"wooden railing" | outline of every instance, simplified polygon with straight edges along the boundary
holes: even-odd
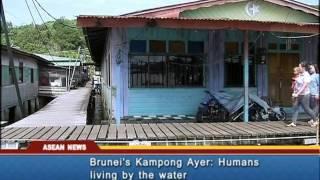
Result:
[[[39,96],[54,97],[56,97],[63,94],[67,92],[67,88],[65,87],[59,87],[43,86],[39,86]]]

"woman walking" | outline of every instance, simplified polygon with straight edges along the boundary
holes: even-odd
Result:
[[[309,86],[310,90],[310,106],[311,108],[314,112],[316,116],[319,116],[319,79],[318,68],[317,64],[313,64],[309,65],[309,71],[311,79]],[[311,125],[314,123],[311,119],[308,123]]]
[[[316,126],[317,118],[315,114],[310,108],[310,93],[309,84],[311,80],[309,73],[305,70],[307,64],[303,63],[299,63],[299,68],[294,68],[295,80],[293,89],[294,89],[292,96],[293,102],[293,111],[292,122],[286,126],[291,127],[295,127],[299,112],[299,107],[302,106],[302,107],[307,114],[311,117],[314,122],[310,125],[312,126]]]

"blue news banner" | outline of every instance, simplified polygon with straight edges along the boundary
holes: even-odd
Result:
[[[95,180],[102,179],[116,180],[119,179],[178,179],[221,180],[271,180],[275,179],[284,180],[319,180],[319,155],[220,155],[58,155],[0,155],[0,179],[3,180],[39,180],[59,180],[66,179],[70,180],[91,179]]]

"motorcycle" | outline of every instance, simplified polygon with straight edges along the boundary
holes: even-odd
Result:
[[[227,117],[227,113],[223,106],[219,103],[219,102],[209,91],[205,91],[206,96],[203,102],[201,102],[197,112],[196,118],[197,122],[211,121],[218,122],[222,122]]]
[[[249,98],[254,104],[252,109],[250,113],[252,114],[252,117],[254,121],[265,121],[269,120],[274,121],[283,121],[285,120],[287,115],[283,108],[279,107],[280,106],[271,107],[268,103],[257,96],[255,95],[250,94],[249,97]]]
[[[198,109],[197,116],[197,121],[202,122],[206,120],[217,122],[226,121],[239,121],[243,120],[244,108],[244,95],[242,94],[235,96],[229,94],[224,92],[213,92],[205,91],[207,96],[207,100],[202,103]],[[268,103],[257,96],[249,93],[249,107],[248,105],[249,113],[249,118],[251,121],[286,120],[286,114],[283,108],[277,107],[271,107]]]

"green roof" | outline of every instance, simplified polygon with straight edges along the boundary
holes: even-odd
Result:
[[[54,63],[55,66],[79,66],[81,65],[81,61],[80,63],[79,59],[70,58],[66,57],[54,56],[42,54],[36,54],[36,55],[45,59],[53,63]]]

